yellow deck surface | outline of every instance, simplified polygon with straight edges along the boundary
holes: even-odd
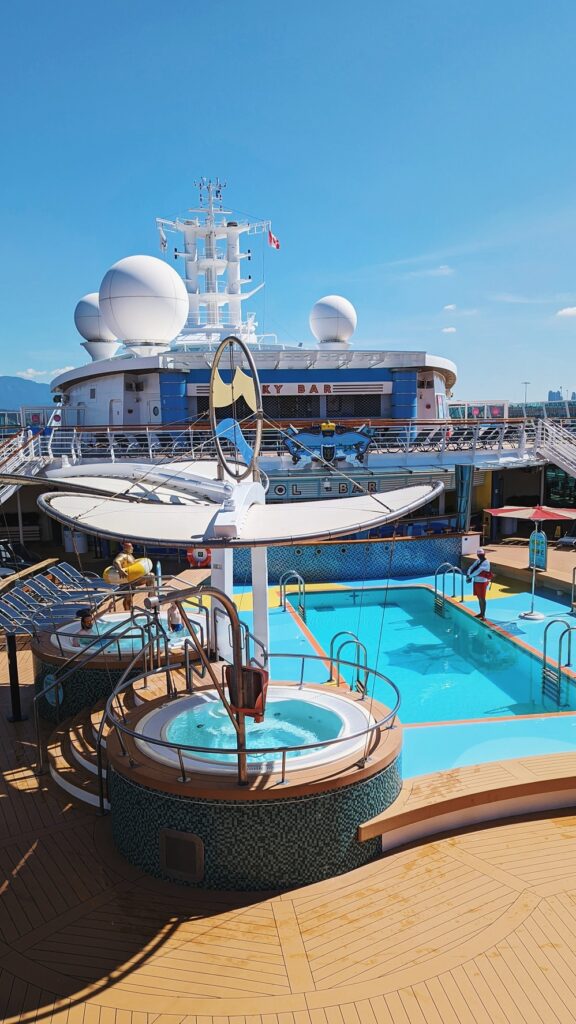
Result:
[[[8,688],[3,684],[0,729],[0,1019],[88,1024],[415,1024],[562,1022],[576,1021],[576,815],[568,813],[481,828],[400,851],[345,876],[277,896],[194,891],[150,879],[125,863],[115,852],[110,837],[110,820],[72,801],[45,775],[37,779],[30,768],[34,757],[31,721],[14,726],[7,722]],[[30,656],[21,653],[22,677],[30,679]]]

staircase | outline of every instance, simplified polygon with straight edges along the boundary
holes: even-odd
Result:
[[[99,807],[99,791],[97,741],[106,701],[101,701],[94,708],[86,709],[76,716],[59,725],[50,737],[47,747],[49,773],[54,782],[69,795],[81,802],[95,807]],[[127,713],[150,701],[166,695],[166,685],[165,674],[149,678],[145,687],[141,679],[136,679],[129,688],[118,696],[117,710]],[[182,670],[171,668],[173,683],[180,691],[185,689],[185,677]],[[107,765],[106,760],[106,739],[110,728],[107,723],[103,728],[102,752],[103,775],[106,784]],[[109,810],[109,802],[105,796],[104,807]]]
[[[536,454],[557,466],[569,475],[576,478],[576,435],[553,421],[543,420],[538,421],[534,447]]]
[[[8,438],[0,447],[0,474],[16,474],[22,476],[35,476],[51,458],[43,453],[43,440],[41,436],[30,436],[26,430]],[[0,483],[0,505],[7,501],[18,489],[18,484]]]

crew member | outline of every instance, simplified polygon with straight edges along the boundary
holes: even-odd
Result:
[[[486,595],[487,589],[492,579],[492,574],[489,560],[487,559],[483,548],[477,549],[477,557],[475,561],[468,570],[467,577],[467,583],[473,582],[473,591],[478,600],[480,610],[476,616],[484,622],[486,613]]]
[[[128,575],[126,571],[126,567],[133,564],[136,560],[133,553],[134,549],[132,543],[126,540],[122,544],[122,549],[116,557],[113,563],[122,579],[128,580]],[[132,593],[126,592],[123,598],[123,607],[125,611],[130,611],[132,607]]]

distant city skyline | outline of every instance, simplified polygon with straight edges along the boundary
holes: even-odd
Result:
[[[220,6],[217,14],[180,0],[159,7],[150,0],[101,1],[97,17],[83,5],[47,5],[34,0],[24,8],[10,4],[3,16],[4,159],[0,167],[2,206],[0,330],[4,373],[41,381],[87,360],[73,325],[73,310],[80,296],[97,288],[106,270],[118,258],[140,252],[159,255],[153,218],[185,213],[196,197],[193,181],[204,174],[227,180],[226,202],[241,216],[270,219],[281,249],[254,246],[253,275],[265,275],[268,287],[251,302],[263,331],[277,333],[280,342],[314,344],[307,322],[311,306],[323,294],[340,293],[352,301],[359,315],[355,346],[424,350],[456,361],[459,373],[454,397],[524,400],[524,378],[531,378],[530,396],[541,399],[568,375],[576,341],[576,143],[572,129],[576,71],[573,51],[576,5],[563,0],[547,8],[538,0],[463,5],[457,0],[363,1],[353,6],[338,0],[327,7],[294,0],[289,11],[261,0]]]

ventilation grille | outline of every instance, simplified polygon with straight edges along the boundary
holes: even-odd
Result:
[[[204,843],[200,837],[193,834],[171,829],[162,829],[159,834],[160,852],[160,865],[163,871],[175,879],[190,882],[201,882],[204,877]]]

